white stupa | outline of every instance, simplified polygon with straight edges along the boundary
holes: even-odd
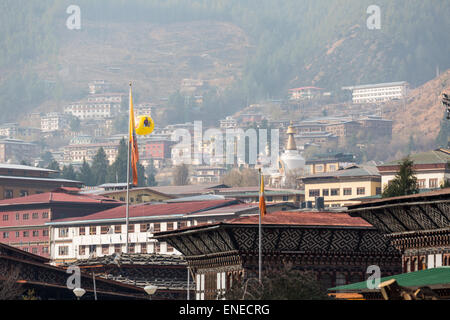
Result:
[[[299,151],[296,146],[294,137],[295,131],[293,127],[291,121],[291,125],[288,128],[287,132],[288,136],[288,139],[285,151],[280,157],[280,163],[285,176],[287,172],[292,171],[303,170],[305,165],[305,159],[301,155]]]

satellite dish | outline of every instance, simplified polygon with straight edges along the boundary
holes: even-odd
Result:
[[[139,116],[138,119],[136,129],[136,133],[139,135],[147,135],[153,132],[155,124],[154,123],[153,119],[149,116],[143,115],[145,116]]]

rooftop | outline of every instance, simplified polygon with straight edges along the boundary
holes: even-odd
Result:
[[[396,279],[399,285],[402,286],[412,288],[416,288],[424,286],[429,286],[431,289],[436,288],[441,288],[445,285],[447,288],[450,284],[450,267],[438,267],[440,268],[435,268],[400,274],[392,276],[384,277],[380,279],[380,283],[392,279]],[[380,289],[374,289],[370,290],[367,286],[367,281],[364,281],[356,283],[336,287],[328,289],[330,291],[374,291]]]
[[[336,171],[330,172],[320,173],[308,176],[303,179],[305,180],[309,179],[322,178],[339,178],[354,177],[358,177],[373,176],[380,177],[377,167],[367,166],[352,166],[345,169],[340,169]]]
[[[410,155],[409,159],[413,161],[415,165],[428,164],[439,164],[448,163],[450,160],[450,150],[444,149],[440,148],[442,149],[438,149],[426,152],[419,153]],[[378,166],[378,167],[391,166],[396,166],[400,164],[402,160],[397,160],[388,162]]]

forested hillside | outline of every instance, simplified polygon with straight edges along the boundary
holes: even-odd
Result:
[[[72,40],[102,36],[102,31],[110,41],[100,42],[105,52],[127,48],[126,42],[141,39],[139,25],[152,24],[162,29],[193,24],[201,21],[223,26],[215,32],[217,39],[243,39],[232,49],[238,67],[228,72],[230,80],[218,95],[213,91],[200,115],[207,116],[213,120],[238,110],[246,103],[269,97],[282,98],[288,88],[303,85],[314,85],[333,90],[345,85],[390,81],[406,80],[416,87],[433,78],[437,67],[443,70],[450,68],[450,35],[450,1],[380,0],[376,2],[381,9],[381,30],[370,30],[366,27],[367,7],[374,2],[370,0],[287,0],[283,1],[263,0],[118,0],[76,1],[81,8],[82,28],[75,36],[65,28],[66,8],[74,1],[58,0],[2,0],[0,4],[0,24],[2,32],[0,39],[0,111],[17,105],[22,112],[32,110],[45,101],[66,101],[81,96],[80,84],[60,80],[57,72],[49,76],[48,69],[58,69]],[[142,57],[123,54],[123,64],[125,68],[131,63],[140,64]],[[72,49],[71,55],[83,57],[87,49],[82,45]],[[228,52],[222,51],[215,61],[221,67],[220,58],[227,65]],[[153,73],[147,72],[145,85],[150,87],[155,80]],[[15,116],[9,113],[0,112],[0,121],[11,120]],[[155,59],[156,64],[165,62],[163,56],[154,58],[148,54],[145,59]],[[185,62],[191,70],[196,70],[196,59]],[[120,29],[120,33],[112,33],[111,24]],[[168,73],[176,74],[178,70],[168,66]],[[189,47],[190,39],[177,47]],[[224,77],[224,70],[219,68],[218,77]],[[175,93],[178,78],[173,76]],[[78,61],[78,68],[84,68],[83,61]],[[191,29],[194,34],[202,30]],[[169,64],[178,64],[176,59]],[[86,76],[96,77],[92,73]]]

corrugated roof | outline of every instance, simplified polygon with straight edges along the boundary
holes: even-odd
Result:
[[[346,213],[340,212],[323,212],[319,211],[315,212],[297,211],[277,211],[279,212],[267,213],[262,220],[262,225],[269,225],[273,224],[280,225],[318,226],[349,227],[371,227],[373,226],[360,217],[352,217]],[[258,224],[259,215],[239,218],[227,221],[227,223],[234,224]]]
[[[422,164],[437,164],[446,163],[450,161],[450,154],[447,150],[441,149],[434,150],[410,155],[409,159],[413,161],[415,165]],[[403,160],[397,160],[388,162],[378,166],[378,167],[389,166],[396,166],[400,164]]]
[[[336,171],[323,173],[319,173],[314,175],[306,176],[304,180],[312,178],[330,178],[337,177],[335,178],[346,177],[369,176],[376,176],[380,177],[380,173],[378,171],[377,167],[365,166],[363,166],[353,167],[346,169],[341,169]]]
[[[14,164],[0,163],[0,169],[4,169],[21,170],[35,171],[48,172],[56,172],[58,171],[48,169],[30,166]]]
[[[114,200],[101,196],[91,195],[71,194],[63,192],[46,192],[48,193],[35,194],[27,196],[15,198],[0,200],[0,207],[12,205],[16,205],[38,203],[51,203],[60,202],[83,203],[122,203],[119,201]]]
[[[392,279],[396,279],[399,285],[401,286],[413,288],[419,287],[426,286],[432,287],[436,285],[450,285],[450,267],[439,267],[430,269],[407,273],[391,276],[381,278],[379,283]],[[369,290],[367,286],[367,281],[363,281],[361,282],[355,283],[336,287],[328,289],[330,291],[365,291]]]
[[[138,217],[165,216],[168,215],[183,215],[223,206],[231,205],[238,202],[234,199],[230,199],[228,200],[218,200],[202,201],[173,203],[148,203],[133,205],[129,206],[129,218]],[[126,207],[125,205],[117,207],[99,212],[84,216],[82,218],[78,217],[71,217],[59,219],[55,219],[51,224],[67,222],[85,222],[95,220],[125,219],[126,213]]]

